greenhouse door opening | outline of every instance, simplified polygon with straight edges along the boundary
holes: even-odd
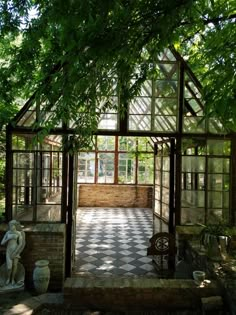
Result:
[[[175,225],[174,211],[175,195],[175,139],[169,139],[158,145],[155,145],[155,150],[154,167],[155,171],[154,178],[154,200],[153,209],[154,215],[153,234],[160,232],[168,232],[173,233]]]

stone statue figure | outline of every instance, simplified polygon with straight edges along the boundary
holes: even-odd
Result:
[[[18,287],[24,285],[24,267],[19,263],[20,255],[23,250],[25,246],[25,234],[19,222],[15,220],[11,220],[9,223],[9,230],[5,234],[0,244],[6,246],[6,263],[0,267],[0,282],[0,287],[2,282],[5,287],[10,285],[12,287]]]

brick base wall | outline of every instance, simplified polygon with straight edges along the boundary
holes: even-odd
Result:
[[[201,314],[203,312],[196,313],[192,312],[188,313],[187,310],[200,310],[201,306],[201,298],[211,296],[220,295],[221,291],[216,282],[212,281],[208,284],[201,288],[194,283],[194,280],[172,279],[163,279],[143,277],[138,278],[130,277],[104,277],[90,277],[67,278],[64,285],[64,300],[65,304],[75,308],[79,306],[88,309],[109,311],[109,313],[115,312],[136,313],[141,314],[142,312],[147,314],[152,313],[151,310],[156,310],[155,314],[159,313],[161,310],[170,311],[184,310],[187,312],[182,314]]]
[[[20,261],[23,265],[25,269],[25,285],[29,288],[33,288],[33,272],[36,260],[44,259],[49,260],[50,276],[49,290],[60,290],[63,286],[64,281],[65,277],[65,242],[66,230],[64,224],[24,224],[24,229],[26,237],[26,245],[21,255]],[[0,240],[2,239],[4,234],[7,229],[7,224],[0,224]],[[0,266],[5,260],[5,253],[6,252],[2,251],[0,259]],[[4,247],[0,246],[2,250]]]
[[[104,185],[88,184],[78,185],[78,206],[85,207],[93,206],[96,207],[122,207],[126,208],[131,207],[152,208],[152,193],[153,189],[152,186],[144,186],[122,185]]]

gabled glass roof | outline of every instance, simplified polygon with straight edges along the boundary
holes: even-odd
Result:
[[[211,118],[206,120],[204,116],[204,104],[201,93],[201,86],[182,58],[176,52],[166,48],[163,53],[159,54],[156,61],[152,63],[146,79],[141,86],[139,91],[128,105],[128,119],[126,123],[128,127],[128,132],[152,133],[161,134],[173,134],[181,132],[202,134],[207,133],[226,133],[221,123],[215,119]],[[36,104],[32,97],[17,115],[14,120],[16,128],[25,128],[26,130],[35,127],[43,127],[48,120],[56,115],[57,104],[50,104],[49,100],[43,100]],[[113,131],[119,132],[120,126],[120,118],[117,109],[122,106],[117,88],[117,78],[111,78],[113,87],[109,96],[103,96],[101,102],[97,104],[97,112],[99,116],[98,123],[98,130]],[[68,129],[73,129],[77,123],[77,118],[85,115],[88,120],[88,113],[80,111],[76,119],[70,122]],[[181,81],[180,68],[181,62],[184,66],[183,82]],[[60,121],[52,127],[58,129],[62,128],[62,123]],[[101,109],[109,103],[111,104],[105,112]],[[134,83],[136,79],[134,76]]]

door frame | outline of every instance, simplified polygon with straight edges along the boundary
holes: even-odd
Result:
[[[156,168],[157,162],[156,158],[158,155],[158,145],[156,142],[154,145],[154,181],[153,196],[154,194],[153,203],[153,220],[156,217],[164,223],[168,225],[168,232],[174,234],[175,232],[175,209],[176,177],[176,143],[175,138],[171,138],[167,140],[159,144],[161,144],[168,143],[170,148],[169,151],[169,193],[168,198],[169,198],[168,202],[169,206],[168,220],[162,216],[162,209],[160,209],[160,215],[159,215],[155,212],[156,204]],[[160,191],[162,187],[162,174],[163,168],[162,170],[163,164],[161,159],[161,172],[160,174],[161,176]],[[162,203],[162,195],[160,199],[160,206]],[[155,228],[154,226],[153,230],[154,234],[156,233]]]

